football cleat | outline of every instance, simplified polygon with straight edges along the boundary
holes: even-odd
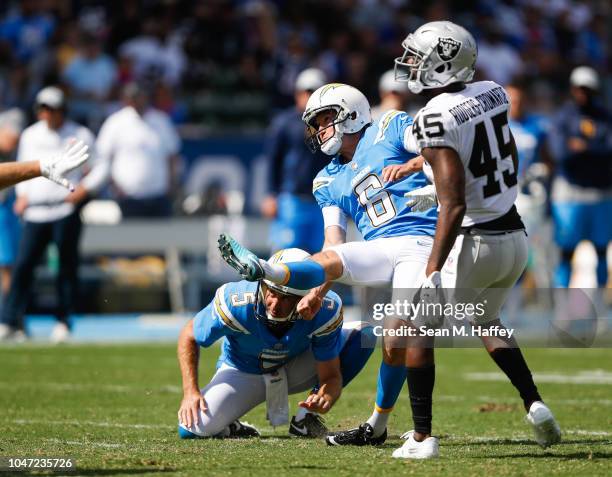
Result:
[[[394,450],[392,454],[392,458],[415,459],[426,459],[439,457],[439,443],[437,438],[431,436],[418,443],[414,438],[414,431],[411,430],[403,434],[400,438],[407,439],[401,447]]]
[[[374,428],[367,422],[356,428],[331,434],[326,437],[326,443],[331,446],[336,446],[351,445],[355,446],[376,445],[381,445],[386,441],[387,435],[387,428],[380,436],[374,437]]]
[[[180,439],[197,439],[218,438],[245,438],[260,437],[261,435],[259,431],[252,425],[246,422],[241,422],[237,420],[230,424],[220,432],[217,434],[212,436],[195,434],[184,427],[179,423],[178,428],[178,434]]]
[[[230,438],[245,438],[260,437],[261,435],[256,427],[246,422],[241,422],[237,420],[228,425],[229,431],[229,435],[223,436]]]
[[[63,343],[69,340],[71,336],[71,332],[66,323],[60,322],[53,327],[49,340],[55,344]]]
[[[220,234],[218,241],[218,248],[224,261],[231,267],[235,269],[243,278],[249,281],[256,281],[266,278],[258,257],[227,234]]]
[[[5,342],[22,343],[27,341],[28,337],[24,330],[1,323],[0,324],[0,342]]]
[[[548,407],[542,401],[534,401],[531,405],[525,419],[532,425],[536,441],[543,449],[561,441],[561,430],[552,413]]]
[[[304,418],[298,421],[295,416],[293,416],[289,427],[289,433],[297,437],[316,438],[325,437],[328,433],[328,428],[325,426],[323,418],[317,414],[313,413],[307,413]]]

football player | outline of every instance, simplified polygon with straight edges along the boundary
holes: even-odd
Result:
[[[523,272],[527,258],[527,241],[523,223],[516,209],[518,160],[516,144],[508,124],[509,97],[503,87],[491,81],[470,82],[474,76],[477,48],[474,37],[462,27],[446,20],[424,24],[403,41],[404,55],[396,60],[396,78],[406,81],[412,94],[429,94],[430,101],[415,116],[411,137],[424,160],[423,170],[435,185],[439,207],[439,213],[433,247],[425,272],[430,282],[455,289],[454,300],[472,300],[486,303],[486,313],[472,324],[477,327],[503,329],[498,313],[508,294]],[[481,338],[489,354],[519,392],[527,412],[527,420],[533,427],[536,440],[543,448],[560,441],[560,429],[549,408],[543,403],[526,362],[514,338],[495,336]],[[392,456],[402,458],[421,458],[437,456],[437,441],[431,434],[431,400],[433,388],[434,360],[433,349],[419,348],[408,352],[408,365],[422,369],[421,380],[408,381],[413,409],[414,430],[406,434],[407,440]],[[395,167],[395,176],[400,178],[414,171],[414,163]],[[433,198],[428,188],[414,207],[429,207]],[[474,296],[466,296],[475,291],[480,291]]]
[[[260,435],[256,428],[238,419],[260,403],[266,401],[268,418],[274,427],[288,422],[287,394],[312,390],[290,422],[289,433],[300,437],[321,437],[328,432],[319,414],[327,413],[340,397],[341,391],[361,370],[373,352],[375,341],[371,326],[356,321],[343,325],[342,303],[338,295],[330,291],[323,297],[323,306],[311,321],[302,320],[296,310],[298,301],[306,292],[264,280],[256,283],[245,281],[225,284],[217,290],[214,300],[184,326],[179,338],[178,354],[182,377],[184,396],[178,413],[180,438],[211,437],[251,437]],[[199,388],[198,377],[199,346],[207,347],[223,337],[222,350],[215,375],[203,389]],[[310,255],[302,250],[294,248],[278,251],[269,261],[272,265],[306,260]]]
[[[383,171],[388,165],[402,164],[415,156],[406,143],[406,134],[412,124],[412,118],[402,111],[390,110],[372,124],[369,102],[360,91],[348,85],[335,83],[322,86],[311,95],[302,118],[309,128],[308,142],[313,150],[320,150],[334,159],[313,180],[313,193],[322,211],[325,228],[324,250],[307,261],[296,263],[268,264],[227,236],[220,236],[220,250],[225,260],[248,280],[256,280],[264,277],[270,281],[300,289],[314,288],[298,303],[298,311],[304,319],[309,319],[321,306],[322,300],[334,281],[355,285],[394,286],[394,302],[399,296],[403,299],[423,281],[424,271],[430,252],[436,220],[435,207],[419,212],[411,209],[404,196],[411,191],[426,186],[427,180],[423,173],[416,173],[392,183],[386,183],[387,177]],[[327,436],[328,445],[353,445],[381,444],[386,440],[388,417],[411,370],[405,367],[405,344],[403,339],[386,335],[383,339],[383,359],[379,369],[375,407],[368,421],[348,432]],[[353,219],[365,241],[345,243],[348,216]],[[392,316],[384,324],[389,328],[404,327],[402,317]]]

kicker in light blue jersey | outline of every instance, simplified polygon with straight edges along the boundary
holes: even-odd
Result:
[[[382,171],[386,166],[404,163],[416,155],[407,152],[404,146],[404,137],[406,129],[412,125],[412,118],[402,111],[389,111],[377,122],[367,128],[357,147],[355,154],[351,162],[343,164],[337,156],[317,175],[313,182],[313,193],[320,207],[337,206],[349,217],[351,217],[365,240],[371,240],[376,238],[409,235],[434,235],[437,217],[437,210],[433,208],[423,213],[413,212],[406,204],[405,193],[425,186],[429,183],[423,173],[413,174],[399,181],[383,184],[382,179]]]
[[[257,291],[257,282],[242,281],[225,284],[217,290],[213,302],[196,315],[193,324],[194,338],[200,346],[207,347],[223,337],[222,350],[218,365],[225,363],[242,371],[250,373],[261,374],[275,370],[311,347],[316,361],[325,361],[338,357],[344,344],[342,330],[343,319],[341,301],[336,293],[329,291],[319,312],[312,321],[297,320],[289,331],[281,338],[276,338],[255,315],[255,295]]]

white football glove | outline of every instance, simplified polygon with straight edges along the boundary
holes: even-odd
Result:
[[[441,275],[440,271],[433,271],[428,277],[424,278],[424,279],[421,285],[421,288],[426,289],[436,288],[440,288],[441,286]]]
[[[423,279],[417,296],[419,301],[424,305],[423,314],[415,316],[415,324],[418,326],[424,326],[430,329],[436,329],[441,327],[444,323],[444,314],[443,309],[445,302],[444,293],[441,287],[441,275],[439,271],[435,271]],[[434,305],[439,304],[443,308],[437,307],[427,308],[428,304]],[[441,314],[436,312],[441,310]]]
[[[407,206],[412,208],[412,211],[420,212],[424,212],[433,207],[437,207],[437,199],[435,186],[431,184],[421,188],[405,193],[404,196],[410,199],[406,203]]]
[[[74,192],[74,186],[65,176],[67,173],[83,164],[89,156],[87,153],[88,147],[82,140],[75,140],[67,145],[63,152],[57,155],[39,160],[41,175],[56,183],[65,187]]]

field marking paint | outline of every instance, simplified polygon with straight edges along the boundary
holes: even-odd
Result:
[[[27,381],[21,381],[17,383],[0,382],[0,388],[13,389],[20,385],[26,385],[35,387],[61,391],[106,391],[124,393],[137,392],[141,393],[160,392],[167,392],[177,394],[181,393],[182,389],[178,386],[174,385],[166,385],[156,388],[150,388],[138,386],[90,383],[50,383]]]
[[[575,374],[569,375],[557,373],[534,373],[533,377],[536,382],[566,384],[600,384],[607,385],[612,384],[612,373],[601,369],[580,371]],[[465,373],[464,377],[469,380],[480,381],[507,381],[508,378],[503,373],[493,372],[473,372],[471,373]]]
[[[78,441],[64,440],[56,438],[45,438],[44,441],[54,443],[68,445],[84,446],[88,447],[111,448],[122,448],[127,446],[124,444],[93,441]]]
[[[434,400],[446,402],[498,402],[504,397],[483,395],[475,396],[447,395],[434,395]],[[547,402],[558,404],[571,405],[593,405],[593,404],[605,406],[612,406],[612,399],[595,399],[589,398],[571,399],[556,398],[553,397],[547,398]]]
[[[5,421],[3,422],[21,425],[36,425],[40,424],[45,425],[62,425],[85,426],[103,427],[112,428],[141,429],[163,429],[167,430],[173,428],[169,425],[161,424],[129,424],[100,421],[82,421],[68,420],[64,421],[56,420],[42,420],[17,419],[10,421]]]

